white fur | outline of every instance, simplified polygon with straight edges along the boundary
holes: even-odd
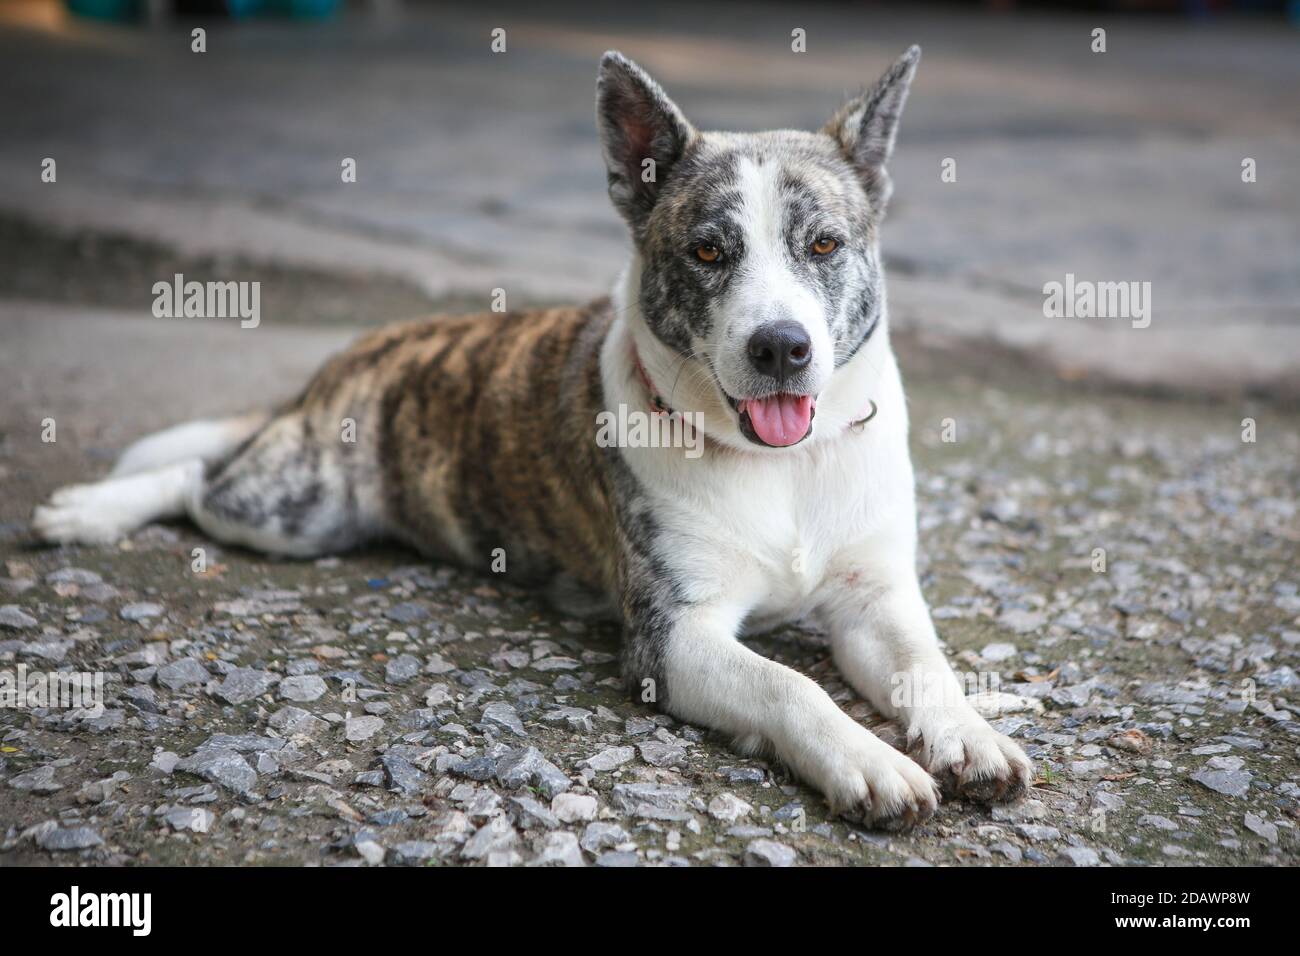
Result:
[[[747,348],[751,336],[760,325],[779,318],[797,321],[808,332],[812,344],[810,365],[806,372],[813,394],[822,391],[833,370],[834,348],[825,311],[819,298],[793,274],[787,259],[784,218],[785,201],[778,184],[782,168],[777,162],[760,165],[748,157],[741,157],[737,165],[738,189],[742,198],[735,211],[735,223],[743,231],[746,254],[726,299],[720,304],[706,349],[722,386],[732,397],[748,394],[741,384],[750,364]]]
[[[201,420],[171,427],[134,442],[119,458],[108,478],[99,482],[67,486],[54,492],[48,505],[35,508],[32,526],[44,540],[57,543],[110,544],[150,522],[196,514],[204,464],[219,458],[255,432],[267,418],[265,412],[218,420]]]
[[[118,478],[193,458],[207,462],[217,459],[231,450],[260,427],[267,417],[263,412],[219,420],[200,420],[174,426],[150,435],[133,443],[119,458],[109,477]]]
[[[67,486],[54,492],[48,505],[35,508],[32,525],[45,541],[60,543],[110,544],[151,521],[182,516],[186,510],[188,498],[201,483],[203,464],[201,460],[194,458],[151,470],[94,483]]]
[[[867,784],[876,801],[862,815],[877,822],[905,812],[924,817],[934,807],[928,779],[908,760],[848,718],[813,681],[748,650],[735,639],[743,631],[815,615],[828,626],[836,659],[847,681],[883,713],[900,721],[912,740],[921,742],[920,762],[933,773],[952,773],[962,784],[976,779],[1028,780],[1029,762],[1016,744],[994,732],[967,702],[941,650],[915,574],[916,515],[905,400],[883,313],[879,327],[857,355],[837,371],[819,398],[812,434],[799,445],[778,449],[759,448],[740,435],[736,417],[705,376],[686,374],[669,402],[676,410],[704,412],[704,454],[691,460],[678,449],[628,447],[620,451],[650,498],[663,536],[656,556],[671,568],[695,609],[673,635],[665,658],[671,709],[680,716],[729,732],[745,743],[768,742],[783,760],[840,806],[857,804]],[[636,302],[640,263],[633,261],[615,294],[616,321],[601,353],[605,402],[644,408],[648,398],[631,360],[634,345],[653,381],[669,381],[682,361],[648,331]],[[897,707],[890,703],[901,674],[946,693],[914,696]],[[861,431],[851,428],[871,399],[879,412]]]

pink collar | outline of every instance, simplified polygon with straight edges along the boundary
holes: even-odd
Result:
[[[650,396],[651,409],[656,413],[672,415],[673,411],[662,399],[652,382],[640,359],[634,344],[632,352],[632,356],[636,370],[640,379]]]

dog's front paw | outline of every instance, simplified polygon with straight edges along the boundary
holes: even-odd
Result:
[[[907,830],[929,818],[936,811],[940,794],[935,782],[921,766],[847,718],[847,722],[811,744],[804,753],[814,759],[805,774],[823,793],[832,809],[849,819],[869,827],[896,831]]]
[[[982,802],[1001,802],[1013,800],[1024,794],[1030,785],[1033,775],[1032,764],[1021,748],[1009,738],[993,730],[982,717],[972,711],[953,718],[932,719],[914,725],[909,734],[909,751],[937,780],[945,797],[957,797]]]

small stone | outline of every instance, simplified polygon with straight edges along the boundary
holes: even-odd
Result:
[[[581,867],[586,865],[576,835],[567,831],[558,831],[547,834],[543,841],[541,849],[537,857],[527,865],[531,866],[548,866]]]
[[[642,759],[649,765],[662,768],[671,767],[683,767],[686,762],[686,752],[683,746],[665,743],[655,740],[651,740],[638,745]]]
[[[423,841],[408,841],[393,846],[393,851],[399,861],[412,863],[419,862],[438,857],[444,852],[444,848],[435,842]]]
[[[1034,842],[1040,842],[1060,839],[1061,834],[1057,828],[1045,825],[1027,824],[1017,824],[1016,831],[1023,837]]]
[[[586,768],[599,772],[607,772],[616,769],[634,758],[636,753],[635,747],[627,746],[605,749],[594,755],[581,761],[577,765],[579,769]]]
[[[72,641],[38,641],[25,644],[18,651],[19,655],[25,657],[33,657],[54,662],[61,662],[74,645]]]
[[[1015,657],[1018,651],[1014,644],[1000,642],[987,644],[980,652],[980,657],[984,660],[993,663],[1001,662]]]
[[[412,794],[417,792],[422,788],[426,775],[407,760],[400,756],[390,753],[381,756],[381,765],[384,771],[387,784],[390,789],[406,794]]]
[[[321,698],[327,692],[327,685],[324,679],[314,674],[307,674],[284,678],[280,683],[278,693],[282,699],[300,702],[313,702]]]
[[[10,786],[16,789],[37,793],[52,793],[62,789],[66,785],[55,780],[55,774],[56,768],[52,765],[47,765],[16,775],[8,781]]]
[[[1057,706],[1064,709],[1086,706],[1091,696],[1092,688],[1087,682],[1069,687],[1056,687],[1047,697]]]
[[[516,825],[524,829],[535,829],[539,827],[553,829],[560,826],[560,820],[553,814],[551,810],[533,797],[526,795],[518,795],[510,797],[508,803],[509,812]]]
[[[214,691],[215,696],[233,705],[241,704],[260,696],[270,689],[279,679],[277,675],[261,670],[250,668],[236,668],[227,675]]]
[[[409,654],[403,654],[388,661],[385,670],[385,682],[398,684],[405,683],[413,679],[420,673],[421,665],[419,659]]]
[[[998,853],[1003,856],[1012,863],[1020,863],[1023,857],[1020,849],[1013,844],[1003,841],[989,845],[991,850]]]
[[[179,756],[173,752],[167,751],[162,751],[155,755],[150,764],[150,767],[168,775],[172,774],[180,760]]]
[[[1058,857],[1057,862],[1063,865],[1070,865],[1078,867],[1091,867],[1100,865],[1100,857],[1095,850],[1085,847],[1067,847],[1062,849]]]
[[[456,664],[449,661],[436,652],[429,655],[427,664],[424,668],[425,673],[437,675],[448,673],[456,669]],[[437,686],[446,686],[444,685],[434,685]]]
[[[240,795],[246,795],[251,792],[256,782],[257,774],[242,756],[234,750],[200,748],[195,754],[178,762],[174,769],[189,773],[224,787]]]
[[[493,778],[497,772],[497,764],[493,758],[486,756],[479,756],[468,760],[462,759],[460,763],[452,767],[452,772],[457,775],[474,781],[483,782]]]
[[[746,866],[757,866],[788,867],[794,865],[797,860],[797,854],[794,849],[784,844],[768,839],[755,839],[747,845],[744,856],[744,862]]]
[[[385,850],[377,841],[367,839],[354,842],[354,848],[367,864],[374,866],[382,864],[385,858]]]
[[[102,583],[102,576],[95,572],[89,570],[72,567],[66,567],[49,573],[45,578],[46,583],[51,585],[62,584],[75,584],[79,586],[87,586]]]
[[[991,691],[971,695],[966,700],[985,720],[992,720],[1016,713],[1042,713],[1044,709],[1042,702],[1030,697],[1002,691]]]
[[[75,798],[81,803],[101,803],[111,798],[116,790],[132,777],[127,771],[116,771],[110,777],[95,781],[88,781],[82,784]]]
[[[507,789],[517,789],[526,785],[537,786],[544,796],[552,800],[556,794],[566,791],[571,785],[567,776],[548,760],[534,747],[518,748],[503,757],[497,762],[496,777]]]
[[[389,619],[403,624],[419,622],[429,617],[429,611],[421,605],[411,602],[404,602],[393,606],[386,611],[384,616]]]
[[[1237,771],[1242,769],[1244,765],[1244,758],[1237,756],[1214,756],[1206,764],[1207,768],[1212,770],[1231,771]]]
[[[345,720],[345,739],[350,742],[361,742],[369,739],[379,732],[384,726],[384,722],[380,717],[368,716],[350,717]]]
[[[591,711],[579,708],[564,706],[559,706],[551,709],[541,716],[542,721],[549,723],[562,723],[569,730],[587,733],[595,731],[592,721],[594,715]]]
[[[188,807],[176,807],[164,814],[164,819],[175,830],[185,830],[197,833],[208,833],[216,818],[215,814],[207,809]]]
[[[595,854],[604,849],[626,843],[629,839],[629,834],[620,826],[613,823],[596,821],[588,824],[584,832],[580,842],[581,847],[588,852]]]
[[[192,685],[206,683],[211,676],[201,663],[191,658],[183,658],[177,661],[159,667],[156,677],[159,684],[171,690],[176,691]]]
[[[645,819],[672,821],[681,821],[692,818],[686,804],[691,795],[690,788],[682,786],[647,784],[616,784],[611,793],[612,801],[616,807],[623,811]]]
[[[269,727],[286,736],[300,735],[313,737],[324,731],[328,727],[327,723],[304,709],[292,706],[285,706],[275,713],[268,722]],[[285,682],[281,682],[282,693]]]
[[[997,624],[1017,634],[1026,634],[1034,632],[1042,628],[1046,620],[1045,615],[1041,612],[1031,611],[1018,608],[1012,608],[1002,612],[997,619]]]
[[[485,824],[471,837],[464,844],[459,855],[464,859],[473,860],[483,859],[490,854],[512,849],[520,842],[517,832],[504,817],[496,817]]]
[[[164,613],[164,606],[151,602],[141,602],[126,605],[120,609],[119,614],[124,620],[133,621],[141,621],[160,616]]]
[[[1155,814],[1146,814],[1139,817],[1137,820],[1138,825],[1168,831],[1179,830],[1179,825],[1167,817]]]
[[[1278,830],[1276,825],[1267,821],[1263,818],[1256,814],[1248,812],[1244,817],[1244,825],[1252,832],[1262,837],[1270,843],[1274,844],[1278,843]]]
[[[1244,797],[1249,790],[1253,776],[1250,772],[1242,770],[1231,771],[1221,770],[1202,770],[1191,775],[1191,779],[1216,792],[1233,797]]]
[[[38,845],[47,850],[56,851],[67,851],[83,849],[101,845],[105,842],[94,828],[86,826],[71,828],[56,828],[37,837]]]
[[[558,793],[551,801],[551,810],[557,819],[564,823],[588,822],[595,819],[598,809],[598,804],[595,796],[567,793]]]
[[[517,711],[514,706],[503,702],[494,702],[486,706],[483,711],[482,720],[485,724],[490,724],[502,728],[519,737],[527,736]]]
[[[0,607],[0,628],[12,630],[25,630],[37,627],[39,623],[36,619],[28,614],[20,607],[16,605],[5,605]]]
[[[714,797],[709,803],[707,809],[710,816],[725,823],[733,823],[737,820],[750,814],[753,809],[751,805],[733,794],[727,792],[723,792]]]
[[[1152,747],[1152,741],[1144,732],[1136,728],[1132,728],[1112,735],[1107,741],[1108,746],[1128,752],[1140,754],[1150,754]]]

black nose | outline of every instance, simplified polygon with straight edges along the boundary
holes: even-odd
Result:
[[[747,349],[752,366],[761,374],[775,378],[780,384],[785,382],[812,361],[812,343],[807,331],[800,323],[788,319],[766,324],[758,328],[750,338]]]

